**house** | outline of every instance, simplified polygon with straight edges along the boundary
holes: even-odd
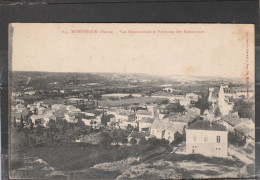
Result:
[[[154,117],[154,113],[150,111],[142,110],[138,110],[136,113],[136,120],[139,121],[144,118],[153,118]]]
[[[19,99],[15,99],[14,102],[20,104],[24,104],[24,100]]]
[[[66,111],[67,109],[69,113],[78,113],[82,111],[80,109],[75,107],[71,105],[70,105],[66,107]]]
[[[51,108],[57,110],[63,107],[65,105],[61,104],[53,104]]]
[[[47,109],[43,107],[40,107],[38,108],[37,109],[38,114],[44,114],[44,111]]]
[[[42,124],[42,121],[44,116],[42,115],[34,115],[36,114],[32,115],[31,114],[30,118],[29,118],[34,125],[35,126],[39,124]]]
[[[119,112],[120,110],[121,109],[116,107],[112,107],[107,110],[107,114],[112,114],[116,116]]]
[[[115,116],[116,121],[119,121],[117,122],[122,121],[126,121],[130,119],[133,119],[134,121],[134,113],[130,110],[122,110],[117,114]]]
[[[31,118],[29,118],[34,125],[34,126],[38,126],[36,125],[40,124],[46,127],[48,123],[51,119],[55,121],[56,121],[56,117],[54,115],[48,114],[41,114],[35,115],[35,114],[31,116],[29,117]]]
[[[189,98],[184,98],[179,100],[180,105],[185,107],[187,109],[189,107],[191,99]]]
[[[187,124],[186,122],[182,122],[176,121],[175,122],[169,121],[169,118],[161,120],[156,120],[152,123],[151,128],[151,135],[154,136],[159,139],[164,139],[169,140],[169,142],[175,141],[174,140],[177,134],[184,135],[185,130],[187,126]]]
[[[23,93],[26,95],[33,95],[37,92],[35,91],[27,91]]]
[[[205,121],[198,121],[188,126],[190,127],[186,129],[186,153],[189,154],[202,154],[206,156],[212,156],[225,157],[227,156],[228,142],[228,132],[225,126],[222,125],[215,122]]]
[[[131,127],[136,128],[137,126],[137,122],[133,119],[128,119],[127,121],[123,121],[118,123],[119,128],[124,129],[128,128],[126,127]]]
[[[17,97],[22,96],[22,93],[20,92],[12,92],[12,96]]]
[[[142,118],[139,122],[139,132],[143,132],[147,131],[151,129],[151,126],[154,120],[154,118],[146,117],[144,118]]]
[[[170,87],[165,87],[164,89],[163,87],[163,91],[170,92],[171,92],[171,93],[175,91],[175,89]]]
[[[221,84],[218,97],[218,104],[220,111],[222,115],[228,115],[233,109],[234,104],[233,102],[229,102],[229,96],[228,98],[226,93],[225,92],[225,88],[226,90],[227,86],[222,86],[222,84]]]
[[[157,114],[158,112],[158,117],[159,119],[163,119],[165,115],[169,113],[169,110],[166,105],[160,105],[162,106],[158,107]]]
[[[24,105],[22,104],[17,104],[14,109],[15,110],[18,112],[21,112],[26,109]]]
[[[64,118],[68,121],[67,122],[71,123],[75,123],[79,120],[75,118],[76,117],[67,113],[63,115],[66,117]]]
[[[88,119],[82,118],[82,122],[87,126],[92,126],[92,123],[90,122],[93,122],[93,119]]]
[[[199,97],[200,96],[194,93],[187,93],[186,96],[186,98],[188,98],[193,101],[198,101]]]
[[[34,102],[34,105],[38,108],[43,105],[44,105],[44,102],[42,101],[36,101],[38,102]]]

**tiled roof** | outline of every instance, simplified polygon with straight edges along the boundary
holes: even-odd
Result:
[[[140,121],[140,122],[147,123],[153,123],[154,122],[154,118],[148,118],[150,117],[146,118],[142,118]]]
[[[188,129],[203,130],[219,131],[225,131],[227,130],[225,126],[222,125],[215,122],[212,122],[212,125],[209,124],[211,124],[210,121],[196,121],[196,122],[190,125]]]
[[[165,120],[155,120],[152,124],[151,129],[155,129],[163,131],[168,130],[173,132],[177,132],[178,130],[181,134],[183,131],[184,126],[187,126],[187,123],[183,122],[173,122]]]
[[[139,110],[139,112],[138,110],[136,114],[139,115],[147,115],[152,116],[152,112],[143,110]]]
[[[134,114],[132,111],[128,110],[123,110],[119,112],[119,115],[129,116]]]
[[[234,126],[239,125],[237,124],[241,123],[241,120],[238,115],[226,115],[228,116],[224,116],[223,119],[225,121],[231,125]]]

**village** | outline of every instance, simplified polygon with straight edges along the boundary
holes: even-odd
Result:
[[[81,126],[87,127],[92,131],[98,132],[103,131],[127,130],[127,137],[110,141],[108,137],[104,140],[111,144],[138,144],[142,137],[148,140],[149,138],[164,139],[169,143],[178,144],[182,143],[185,147],[182,153],[187,154],[196,153],[210,156],[227,157],[229,153],[228,149],[230,142],[229,141],[232,135],[240,138],[241,142],[236,143],[244,142],[244,146],[254,146],[254,121],[249,118],[240,117],[238,112],[233,111],[234,102],[229,101],[232,99],[238,99],[253,98],[253,92],[242,91],[236,92],[221,84],[217,91],[213,88],[209,87],[205,103],[207,107],[199,108],[198,103],[203,98],[194,92],[183,95],[174,95],[173,92],[178,91],[169,85],[161,85],[162,89],[160,93],[155,93],[149,97],[161,99],[160,103],[156,102],[125,104],[121,106],[106,106],[98,105],[98,101],[95,101],[93,97],[86,99],[73,97],[67,98],[65,103],[61,104],[48,104],[43,101],[37,101],[30,104],[25,104],[23,100],[18,98],[22,95],[18,93],[13,93],[13,100],[11,118],[12,126],[33,129],[39,126],[47,129],[56,124],[54,122],[66,122],[66,124],[78,124]],[[136,97],[141,99],[141,95],[135,94],[124,94],[117,93],[113,94],[106,94],[101,97],[105,99],[130,99]],[[72,140],[76,142],[88,142],[86,136],[79,136]],[[33,95],[29,87],[24,94]],[[79,108],[87,106],[91,107],[83,111]],[[64,91],[59,92],[64,94]],[[58,84],[56,82],[51,84]]]
[[[210,83],[202,81],[174,82],[163,82],[147,78],[115,75],[106,78],[112,82],[96,81],[85,83],[68,80],[62,84],[58,80],[40,83],[35,86],[30,85],[30,81],[34,81],[34,78],[27,78],[24,85],[15,87],[12,96],[10,119],[13,140],[16,153],[23,153],[26,157],[41,159],[58,171],[61,176],[70,177],[64,170],[73,170],[70,166],[82,168],[86,167],[111,174],[111,178],[121,177],[122,178],[146,176],[169,178],[201,178],[218,177],[229,173],[229,177],[245,177],[250,174],[254,166],[254,143],[255,139],[254,126],[254,94],[252,90],[247,91],[246,86],[240,84],[217,81]],[[160,163],[155,166],[160,168],[168,164],[164,174],[157,176],[157,170],[149,168],[152,163]],[[31,171],[29,164],[15,170],[14,174],[25,173]],[[193,164],[201,161],[205,163],[197,167],[207,169],[195,175],[191,172],[199,170]],[[142,170],[135,172],[132,164],[138,164]],[[51,170],[45,171],[43,177],[50,176]],[[42,152],[41,147],[51,147]],[[52,147],[59,148],[55,151],[50,151]],[[28,167],[26,172],[21,169]],[[220,168],[226,169],[219,173]],[[64,161],[70,162],[64,166]],[[71,154],[71,147],[75,153]],[[89,173],[93,176],[97,173]],[[49,156],[43,155],[48,152]],[[244,169],[242,174],[240,168]],[[165,176],[168,172],[170,176]],[[178,163],[174,165],[170,163]]]

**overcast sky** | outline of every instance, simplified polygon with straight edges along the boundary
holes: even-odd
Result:
[[[254,26],[238,25],[221,25],[171,24],[18,24],[12,24],[13,30],[12,53],[12,70],[17,71],[40,71],[63,72],[110,72],[145,73],[165,76],[174,74],[177,75],[213,76],[226,77],[238,77],[245,78],[246,70],[246,32],[249,32],[249,47],[248,45],[250,75],[251,81],[254,76]],[[74,30],[97,30],[98,34],[90,33],[70,33]],[[142,31],[150,31],[154,33],[140,33],[134,34],[120,32],[129,30]],[[99,34],[100,30],[109,31],[113,31],[113,34]],[[184,33],[184,30],[189,31],[196,31],[201,33]],[[176,33],[177,29],[183,33]]]

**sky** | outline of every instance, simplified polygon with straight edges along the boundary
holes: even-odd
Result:
[[[254,25],[206,24],[97,24],[54,24],[48,23],[46,24],[14,23],[9,26],[13,29],[10,35],[10,59],[13,71],[38,71],[61,72],[102,72],[125,73],[144,73],[163,76],[178,75],[201,76],[211,76],[245,78],[249,76],[250,80],[254,80]],[[249,74],[245,74],[248,70]],[[246,68],[248,64],[249,69]]]

